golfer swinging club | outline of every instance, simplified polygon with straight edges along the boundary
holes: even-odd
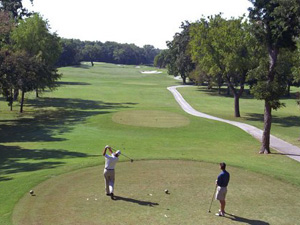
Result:
[[[221,164],[220,162],[220,168],[222,171],[219,175],[216,181],[217,189],[216,196],[216,200],[219,200],[220,204],[220,209],[218,213],[215,214],[218,216],[224,216],[225,214],[225,207],[226,203],[225,199],[227,192],[227,187],[229,182],[230,176],[230,175],[226,170],[226,165],[223,161]]]
[[[119,160],[118,156],[122,153],[118,149],[115,153],[113,152],[111,147],[107,145],[106,145],[104,150],[103,151],[103,155],[105,158],[105,166],[104,170],[105,186],[106,194],[107,196],[111,196],[111,199],[114,199],[114,189],[115,173],[115,169],[114,171],[117,161]],[[107,149],[108,149],[111,155],[106,154]]]

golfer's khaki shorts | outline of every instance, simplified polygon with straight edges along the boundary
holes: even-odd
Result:
[[[216,200],[225,200],[227,192],[227,187],[222,187],[218,186],[217,189],[216,196]]]

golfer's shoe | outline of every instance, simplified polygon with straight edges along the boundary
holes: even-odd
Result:
[[[224,216],[224,213],[219,211],[219,212],[214,215],[222,217]]]
[[[106,193],[107,196],[111,196],[111,194],[110,193]]]
[[[114,194],[112,192],[110,195],[112,200],[114,200]]]

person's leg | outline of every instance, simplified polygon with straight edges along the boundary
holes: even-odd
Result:
[[[220,209],[218,213],[215,214],[219,216],[224,216],[225,212],[225,206],[226,204],[225,199],[227,192],[227,188],[225,187],[218,187],[217,190],[216,199],[219,200],[220,204]]]
[[[224,214],[225,214],[225,207],[226,203],[225,198],[224,200],[220,200],[220,202],[221,208],[220,206],[221,210],[221,213]]]
[[[114,193],[114,186],[115,178],[115,174],[114,169],[112,172],[111,170],[110,178],[110,182],[111,192],[109,193]]]
[[[109,195],[110,194],[109,185],[109,175],[107,170],[105,170],[104,173],[105,187],[106,195]]]

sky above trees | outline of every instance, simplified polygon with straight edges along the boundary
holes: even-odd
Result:
[[[87,40],[104,42],[107,41],[114,41],[120,43],[133,43],[141,47],[144,45],[149,44],[161,49],[167,49],[166,41],[171,41],[175,33],[180,31],[181,22],[186,20],[192,22],[197,20],[204,16],[214,15],[222,12],[226,18],[242,16],[244,14],[248,15],[248,8],[252,4],[247,0],[183,0],[185,1],[173,0],[116,0],[110,1],[88,0],[83,1],[65,0],[34,0],[34,6],[32,7],[29,0],[24,0],[23,5],[27,8],[41,13],[44,19],[48,19],[53,32],[57,32],[60,37],[69,38],[75,38],[83,41]]]

